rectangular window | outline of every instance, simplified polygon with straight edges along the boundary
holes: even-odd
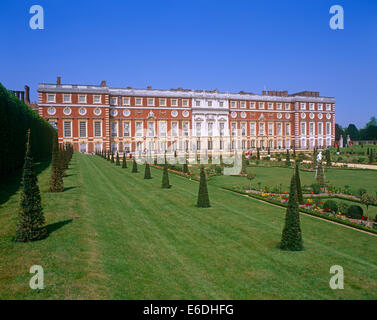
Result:
[[[94,136],[97,137],[101,137],[102,135],[102,122],[98,121],[95,121],[94,124]]]
[[[301,135],[306,135],[306,122],[302,122],[301,125]]]
[[[111,136],[113,137],[117,137],[118,135],[118,122],[111,122]]]
[[[212,150],[212,140],[208,140],[208,150]]]
[[[72,122],[70,121],[64,121],[64,137],[68,138],[72,137]]]
[[[87,125],[86,121],[79,121],[79,137],[82,138],[86,137],[87,135],[86,128],[87,130]]]
[[[196,105],[198,108],[201,104],[201,101],[200,100],[196,100]]]
[[[183,99],[182,101],[182,105],[183,107],[187,107],[188,105],[188,100],[187,99]]]
[[[96,104],[100,104],[101,102],[101,95],[94,95],[93,98],[93,103]]]
[[[236,101],[231,101],[231,108],[236,108]]]
[[[301,110],[306,110],[306,103],[302,103],[300,104],[301,108],[300,106]]]
[[[259,102],[259,109],[264,109],[264,102]]]
[[[219,101],[219,105],[220,107],[224,107],[224,102],[223,101]]]
[[[183,122],[183,135],[185,136],[189,136],[189,123],[187,122]]]
[[[282,124],[281,123],[277,123],[277,136],[282,136]]]
[[[268,108],[269,110],[273,110],[273,103],[268,103]]]
[[[315,111],[315,107],[314,103],[310,103],[309,106],[309,110],[313,111],[314,109]]]
[[[147,101],[148,106],[154,106],[155,102],[154,103],[154,98],[148,98]]]
[[[286,136],[290,136],[291,135],[290,124],[291,123],[286,123],[286,130],[285,134]]]
[[[245,150],[246,148],[246,140],[242,140],[242,149]]]
[[[224,136],[224,132],[225,126],[224,122],[220,122],[219,125],[219,130],[220,136]]]
[[[265,128],[264,123],[259,123],[259,135],[260,135],[264,136],[265,134]]]
[[[116,143],[112,143],[111,146],[111,150],[114,154],[115,153],[118,151],[118,144]]]
[[[63,103],[71,103],[71,94],[64,94],[63,97]]]
[[[178,106],[178,100],[176,99],[171,99],[171,106]]]
[[[102,143],[95,143],[95,151],[97,152],[101,152],[102,150]]]
[[[211,107],[212,105],[212,101],[208,101],[207,103],[208,107]]]
[[[173,122],[171,123],[172,127],[171,130],[171,134],[173,137],[177,137],[178,135],[178,122]]]
[[[87,101],[87,96],[85,95],[79,95],[78,98],[78,102],[81,103],[86,103]]]
[[[255,136],[256,135],[255,124],[256,123],[250,123],[250,134],[251,136]]]
[[[314,136],[314,122],[310,122],[309,125],[309,135]]]
[[[287,103],[285,105],[285,110],[290,110],[290,105],[291,104]]]
[[[318,135],[323,135],[323,123],[322,122],[318,122]]]
[[[282,110],[282,104],[281,103],[277,103],[276,106],[277,111],[278,110]]]
[[[148,137],[154,137],[155,133],[154,122],[148,122]]]
[[[250,109],[255,109],[255,102],[250,102]]]
[[[128,97],[123,97],[122,100],[122,104],[126,106],[129,106],[130,104],[130,98]]]
[[[326,122],[326,135],[331,135],[331,123],[330,122]]]
[[[136,137],[142,137],[143,135],[143,122],[136,122],[135,125]]]
[[[83,143],[81,143],[80,146],[80,153],[86,153],[87,151],[87,144]]]
[[[52,103],[56,102],[55,101],[55,94],[47,94],[47,102]]]
[[[240,108],[246,108],[246,102],[245,101],[241,101],[240,104]]]
[[[268,135],[271,136],[273,135],[273,123],[268,123]]]
[[[123,125],[123,133],[124,137],[130,137],[131,135],[131,129],[130,122],[124,122]]]
[[[241,123],[241,136],[246,136],[246,123]]]
[[[136,98],[135,101],[135,105],[138,106],[142,106],[142,98]]]
[[[208,135],[210,138],[213,134],[213,124],[214,123],[210,122],[208,124]]]
[[[197,141],[196,146],[197,150],[201,150],[201,146],[200,141]]]
[[[196,136],[199,137],[201,136],[201,124],[202,123],[198,122],[196,124]]]
[[[326,111],[331,111],[331,104],[326,104]]]
[[[317,109],[318,107],[318,111],[322,111],[323,109],[323,104],[318,104]]]
[[[164,98],[160,98],[159,101],[159,105],[164,107],[168,104],[166,104],[166,99]]]
[[[255,140],[251,140],[251,148],[255,148]]]
[[[162,137],[166,137],[167,133],[167,131],[166,122],[164,121],[159,121],[159,136]]]
[[[232,136],[236,136],[237,132],[237,130],[236,123],[231,123],[231,134]]]

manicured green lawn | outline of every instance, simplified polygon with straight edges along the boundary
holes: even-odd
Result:
[[[369,192],[373,194],[377,193],[377,170],[358,170],[336,169],[326,169],[325,174],[328,183],[338,187],[344,188],[345,185],[349,185],[352,193],[356,195],[360,188],[364,188]],[[268,186],[272,187],[282,185],[282,191],[288,191],[290,178],[293,172],[293,168],[275,167],[271,167],[267,168],[263,167],[252,166],[247,168],[248,171],[254,172],[256,176],[254,180],[252,180],[252,185],[256,186],[258,182],[261,182],[261,187]],[[249,181],[246,177],[236,176],[216,176],[211,179],[210,184],[221,186],[231,187],[235,185],[245,186],[249,187]],[[311,184],[316,183],[314,176],[315,176],[314,172],[300,171],[301,184],[310,186]]]
[[[153,180],[143,180],[143,168],[139,167],[140,173],[132,175],[130,163],[128,169],[122,169],[98,157],[75,154],[64,185],[69,189],[59,194],[47,194],[49,168],[39,175],[47,224],[59,223],[47,239],[38,242],[25,244],[13,243],[11,239],[14,233],[19,195],[15,194],[0,207],[0,299],[26,298],[31,299],[77,299],[81,298],[124,299],[369,299],[377,299],[377,237],[306,216],[301,217],[305,252],[285,252],[277,249],[284,221],[284,210],[219,188],[214,185],[208,185],[212,207],[208,209],[195,208],[198,183],[170,174],[171,189],[160,189],[162,170],[152,168]],[[28,270],[32,264],[43,265],[45,272],[45,289],[35,292],[28,287],[30,276]],[[331,290],[328,284],[331,276],[329,270],[332,265],[341,265],[345,272],[345,290]]]

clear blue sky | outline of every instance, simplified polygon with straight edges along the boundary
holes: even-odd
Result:
[[[111,87],[147,87],[170,89],[179,87],[195,89],[215,89],[237,92],[241,90],[259,93],[264,89],[297,91],[306,90],[320,91],[321,95],[335,97],[337,102],[337,122],[343,125],[352,122],[359,126],[364,125],[372,115],[376,115],[377,99],[377,0],[341,0],[229,1],[212,0],[184,1],[68,0],[0,0],[1,47],[0,54],[0,80],[8,89],[22,89],[25,83],[31,87],[33,100],[37,99],[36,87],[39,82],[56,82],[56,75],[61,75],[63,83],[99,84],[101,80],[106,80]],[[31,30],[29,26],[29,8],[34,4],[42,5],[45,12],[45,30]],[[344,30],[333,31],[329,27],[329,7],[338,3],[344,7]]]

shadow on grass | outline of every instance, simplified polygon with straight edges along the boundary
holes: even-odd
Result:
[[[48,232],[47,236],[48,236],[55,231],[59,229],[72,222],[73,220],[74,219],[69,219],[67,220],[66,220],[50,224],[46,226],[47,232]]]
[[[10,197],[18,191],[20,187],[21,183],[22,173],[22,169],[21,169],[12,176],[5,179],[0,184],[0,205],[8,201]],[[46,160],[48,161],[39,162],[35,164],[34,169],[36,174],[38,175],[47,168],[50,164],[50,160]]]
[[[69,190],[77,188],[76,186],[73,186],[69,187],[65,187],[63,190],[63,192],[69,191]]]

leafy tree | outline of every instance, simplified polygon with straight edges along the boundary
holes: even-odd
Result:
[[[296,201],[297,196],[296,187],[296,182],[297,180],[293,174],[291,181],[290,188],[290,192],[287,209],[286,213],[285,224],[282,234],[282,239],[279,247],[283,250],[295,251],[299,251],[303,250],[302,236],[301,231],[300,224],[299,209],[298,205]]]
[[[127,168],[127,163],[126,156],[123,152],[122,168]]]
[[[367,128],[371,126],[377,126],[377,120],[375,116],[373,116],[369,119],[371,120],[366,124],[365,128]]]
[[[249,190],[251,190],[251,185],[252,181],[256,176],[254,173],[250,172],[247,174],[247,178],[249,181]]]
[[[137,164],[135,158],[133,158],[133,162],[132,173],[138,173],[138,169]]]
[[[369,206],[375,204],[376,202],[376,198],[372,195],[367,193],[363,193],[360,200],[366,207],[367,218],[369,221],[369,217],[368,210]]]
[[[30,131],[29,129],[27,136],[26,154],[25,155],[22,179],[21,200],[18,216],[18,223],[16,231],[15,241],[20,242],[24,242],[38,240],[47,237],[47,230],[44,226],[45,222],[38,183],[37,177],[34,170],[34,165],[32,156],[30,142]]]
[[[210,203],[209,199],[208,192],[206,177],[203,166],[201,166],[200,171],[200,180],[199,189],[198,193],[197,206],[201,208],[206,208],[210,207]]]
[[[148,161],[145,166],[145,170],[144,179],[152,179],[150,169],[150,168]]]
[[[343,129],[339,124],[335,124],[335,140],[338,141],[340,140],[340,136],[344,136],[342,137],[345,138],[345,133]]]
[[[116,158],[116,166],[120,166],[120,164],[119,155],[117,151]]]
[[[300,179],[299,170],[299,164],[297,161],[295,167],[295,172],[294,176],[296,181],[295,194],[297,194],[297,200],[300,204],[304,203],[303,198],[301,183]]]
[[[345,134],[350,136],[350,138],[352,141],[356,141],[359,140],[359,131],[355,125],[353,124],[349,124],[345,131]]]

